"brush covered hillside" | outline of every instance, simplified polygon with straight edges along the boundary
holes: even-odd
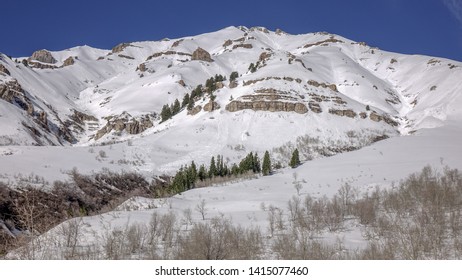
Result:
[[[188,209],[198,209],[190,219],[205,220],[200,204],[207,203],[208,217],[216,215],[229,216],[235,223],[265,228],[269,204],[276,209],[285,209],[293,195],[332,196],[347,182],[362,192],[381,185],[388,186],[429,164],[440,169],[447,165],[453,168],[462,168],[462,63],[442,58],[392,53],[336,35],[322,32],[299,35],[292,35],[280,30],[270,31],[262,27],[229,27],[215,32],[172,40],[123,43],[108,51],[85,46],[60,51],[39,50],[28,57],[12,58],[0,53],[0,180],[13,190],[27,184],[47,190],[55,180],[76,180],[76,172],[87,175],[99,172],[133,172],[150,181],[166,182],[162,175],[171,175],[192,162],[208,165],[212,156],[221,155],[221,161],[230,166],[241,161],[249,152],[257,153],[261,160],[265,151],[269,151],[274,171],[273,175],[235,182],[230,185],[189,191],[166,200],[133,199],[120,207],[118,217],[106,216],[111,226],[124,226],[127,220],[146,222],[153,211],[186,213]],[[293,170],[287,167],[292,153],[297,147],[303,165]],[[364,242],[356,230],[345,242],[353,247]],[[102,225],[88,217],[87,225],[98,231]],[[102,179],[107,189],[116,188]],[[141,210],[135,214],[122,209]],[[336,240],[332,233],[327,239]]]

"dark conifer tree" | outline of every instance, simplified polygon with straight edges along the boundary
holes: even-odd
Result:
[[[179,103],[178,99],[176,99],[173,104],[172,107],[172,115],[176,115],[180,110],[181,109],[180,102]]]
[[[170,107],[168,105],[164,105],[161,112],[161,122],[163,122],[171,118],[172,115]]]
[[[289,166],[293,168],[294,168],[300,165],[299,153],[298,149],[295,149],[292,154],[291,161],[290,159]]]
[[[264,155],[262,167],[262,172],[264,176],[270,175],[272,171],[271,168],[271,162],[269,154],[268,150],[267,152],[266,150]]]
[[[189,103],[190,97],[189,93],[187,93],[184,97],[182,101],[181,108],[182,108],[186,107]]]
[[[212,177],[216,176],[217,170],[215,161],[215,157],[213,156],[212,156],[209,168],[209,178],[214,178]]]
[[[194,108],[195,104],[195,102],[193,98],[191,98],[190,97],[189,102],[187,106],[187,110],[190,111]]]
[[[202,164],[199,169],[198,173],[198,177],[200,181],[205,181],[203,180],[207,179],[208,175],[207,173],[208,173],[204,165],[205,164]]]

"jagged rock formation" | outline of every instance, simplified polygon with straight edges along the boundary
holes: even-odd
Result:
[[[25,92],[21,86],[16,79],[14,79],[0,85],[0,98],[12,104],[15,104],[22,109],[26,111],[31,116],[34,112],[34,107],[30,99],[26,96]]]
[[[93,121],[97,122],[98,120],[97,118],[91,115],[86,114],[81,112],[74,109],[73,112],[74,112],[73,115],[70,116],[70,120],[71,119],[77,123],[82,125],[86,122],[89,121]]]
[[[210,53],[209,53],[205,50],[199,47],[193,52],[191,60],[197,60],[209,62],[213,62],[214,61],[211,57]]]
[[[153,123],[149,115],[145,115],[138,118],[134,118],[129,114],[125,112],[120,115],[116,117],[112,116],[107,118],[107,122],[105,126],[99,130],[97,132],[94,137],[95,140],[97,140],[114,130],[114,131],[119,132],[125,131],[130,134],[138,134],[153,126]]]

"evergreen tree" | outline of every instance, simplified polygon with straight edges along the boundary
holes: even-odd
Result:
[[[187,93],[184,97],[182,101],[181,108],[182,108],[186,107],[189,103],[190,99],[190,95]]]
[[[239,173],[239,168],[236,163],[234,163],[231,168],[231,175],[237,176],[240,172]]]
[[[259,158],[257,153],[255,153],[253,159],[253,172],[256,173],[260,173],[261,171],[261,166]]]
[[[224,169],[223,162],[223,156],[217,155],[216,171],[215,176],[219,176],[223,177],[223,167]]]
[[[254,63],[251,63],[249,66],[248,71],[249,69],[251,73],[252,73],[256,72],[258,64],[258,62],[256,66]]]
[[[187,110],[190,111],[194,108],[195,104],[195,102],[193,98],[190,98],[187,106]]]
[[[267,152],[266,150],[264,155],[262,167],[262,172],[264,176],[270,175],[272,171],[271,168],[271,162],[269,154],[268,150]]]
[[[213,156],[212,156],[209,169],[209,178],[213,178],[216,174],[217,170],[215,161],[215,157]]]
[[[294,168],[300,165],[299,153],[298,149],[295,149],[292,154],[291,161],[290,159],[289,166],[293,168]]]
[[[181,107],[178,99],[174,99],[176,100],[174,102],[171,111],[172,109],[172,115],[175,115],[180,111]]]
[[[198,177],[200,181],[203,181],[208,177],[206,168],[205,168],[204,164],[202,164],[199,169],[198,173]]]
[[[161,122],[163,122],[171,118],[172,115],[171,110],[169,106],[170,105],[164,105],[161,112]]]
[[[231,73],[230,76],[230,81],[233,81],[237,79],[239,75],[237,71],[235,71]]]
[[[194,98],[202,95],[202,85],[200,84],[191,92],[190,99],[194,99]]]
[[[190,187],[194,187],[197,180],[198,175],[196,166],[193,160],[191,163],[191,165],[188,169],[188,173],[189,185]]]

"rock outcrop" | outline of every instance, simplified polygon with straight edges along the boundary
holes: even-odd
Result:
[[[238,44],[233,46],[233,49],[241,48],[252,49],[253,47],[253,45],[249,43],[245,43],[247,44]]]
[[[215,102],[214,102],[211,101],[206,104],[205,103],[203,110],[204,108],[204,111],[210,112],[212,111],[220,108],[219,104]]]
[[[8,69],[2,64],[0,64],[0,74],[10,75],[10,73]]]
[[[321,107],[320,107],[319,103],[313,102],[309,102],[308,107],[309,105],[310,110],[316,113],[321,113],[322,111]]]
[[[121,52],[126,48],[132,45],[129,43],[121,43],[112,48],[112,53],[117,53]]]
[[[307,83],[312,86],[318,87],[327,88],[331,89],[333,91],[338,92],[336,85],[334,84],[321,83],[313,80],[309,80]]]
[[[328,39],[324,40],[314,43],[306,44],[304,47],[304,48],[308,48],[314,46],[322,45],[323,46],[327,46],[329,42],[330,43],[345,43],[341,40],[336,39],[332,36]]]
[[[54,64],[58,61],[52,56],[52,55],[49,51],[45,50],[39,50],[35,52],[32,55],[29,59],[30,60],[35,60],[43,63]]]
[[[199,47],[193,52],[191,60],[197,60],[209,62],[213,62],[214,61],[211,57],[210,53],[209,53],[205,50]]]
[[[234,43],[232,41],[228,39],[229,40],[227,40],[223,43],[223,47],[225,47],[226,49],[226,47],[231,45]]]
[[[256,111],[265,111],[276,112],[280,111],[287,112],[295,112],[301,114],[307,113],[308,110],[305,104],[297,102],[297,103],[278,101],[251,101],[249,102],[245,101],[241,101],[235,100],[226,105],[226,110],[230,112],[234,112],[242,110],[249,109]]]
[[[63,65],[63,67],[69,66],[74,64],[75,62],[74,58],[71,56],[64,60]]]
[[[343,110],[333,109],[329,109],[329,113],[340,116],[344,116],[352,118],[356,117],[357,114],[352,110],[350,109]]]
[[[69,116],[71,117],[69,118],[79,124],[83,125],[84,123],[88,121],[92,121],[97,122],[98,120],[97,118],[91,115],[86,114],[81,112],[74,109],[73,112],[74,112],[73,115]]]
[[[384,115],[380,115],[374,111],[370,113],[369,117],[372,121],[379,122],[383,120],[385,122],[390,125],[395,127],[399,125],[400,124],[388,116]]]

